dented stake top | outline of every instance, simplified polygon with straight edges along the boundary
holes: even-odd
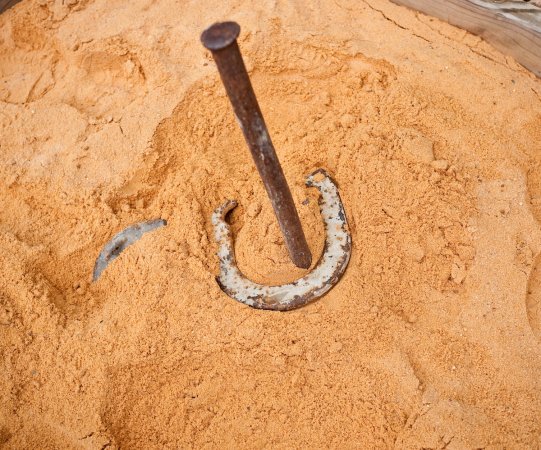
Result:
[[[296,266],[307,269],[311,264],[311,255],[293,199],[270,137],[243,61],[236,39],[240,32],[240,26],[234,22],[215,23],[201,34],[201,41],[205,47],[211,51],[227,93],[259,173],[265,186],[283,235],[290,257]]]
[[[206,48],[212,51],[220,50],[232,44],[236,40],[240,33],[240,26],[235,22],[228,21],[230,22],[225,22],[217,23],[206,29],[201,36],[201,41]]]

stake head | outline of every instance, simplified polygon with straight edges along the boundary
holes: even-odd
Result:
[[[225,22],[219,22],[212,25],[201,33],[201,42],[206,48],[212,51],[220,50],[232,44],[236,40],[240,33],[240,27],[238,23],[230,21]]]

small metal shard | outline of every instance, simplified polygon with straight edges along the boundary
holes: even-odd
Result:
[[[115,235],[104,247],[100,253],[96,261],[93,272],[93,282],[97,281],[101,274],[110,263],[119,256],[122,251],[132,244],[137,241],[146,233],[167,224],[166,220],[159,219],[139,223],[129,227]]]
[[[313,270],[304,277],[291,283],[277,286],[267,286],[256,283],[246,278],[237,268],[231,230],[225,219],[226,214],[238,205],[235,200],[229,200],[216,209],[211,218],[215,232],[215,239],[219,246],[218,255],[220,262],[220,274],[216,279],[223,292],[240,302],[258,309],[286,311],[300,307],[322,296],[336,284],[346,269],[351,255],[351,238],[344,209],[335,183],[323,169],[319,169],[307,177],[306,186],[317,188],[321,194],[319,205],[325,228],[325,248],[322,256]]]

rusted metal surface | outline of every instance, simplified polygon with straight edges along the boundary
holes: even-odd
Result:
[[[20,0],[0,0],[0,14],[2,13],[16,4],[19,3]]]
[[[233,21],[214,24],[202,33],[201,40],[204,46],[211,51],[237,119],[270,199],[284,238],[290,257],[295,265],[302,268],[309,268],[311,264],[311,255],[292,196],[274,148],[254,92],[241,55],[236,39],[240,32],[240,26]]]
[[[291,283],[277,286],[267,286],[256,283],[248,279],[241,273],[236,264],[232,234],[229,226],[225,220],[225,215],[238,204],[233,200],[229,200],[216,209],[212,217],[215,234],[215,239],[219,245],[218,255],[220,262],[220,275],[216,278],[220,288],[229,296],[242,303],[258,309],[285,311],[300,307],[320,297],[330,290],[339,280],[348,265],[352,247],[346,216],[336,185],[324,170],[320,169],[307,178],[306,185],[317,188],[321,195],[319,202],[320,210],[324,222],[325,232],[325,245],[323,254],[317,265],[308,275]]]
[[[97,281],[101,274],[111,262],[119,256],[122,251],[132,244],[140,239],[146,233],[155,229],[166,225],[166,221],[162,219],[157,219],[139,223],[131,226],[114,236],[104,247],[100,253],[96,261],[93,273],[93,282]]]

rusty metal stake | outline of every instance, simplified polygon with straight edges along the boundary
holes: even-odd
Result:
[[[201,41],[205,47],[211,51],[227,93],[259,173],[267,191],[283,234],[290,257],[294,264],[301,268],[309,268],[311,264],[311,255],[292,196],[272,143],[259,106],[243,61],[236,39],[240,32],[240,26],[234,22],[215,23],[201,34]]]

